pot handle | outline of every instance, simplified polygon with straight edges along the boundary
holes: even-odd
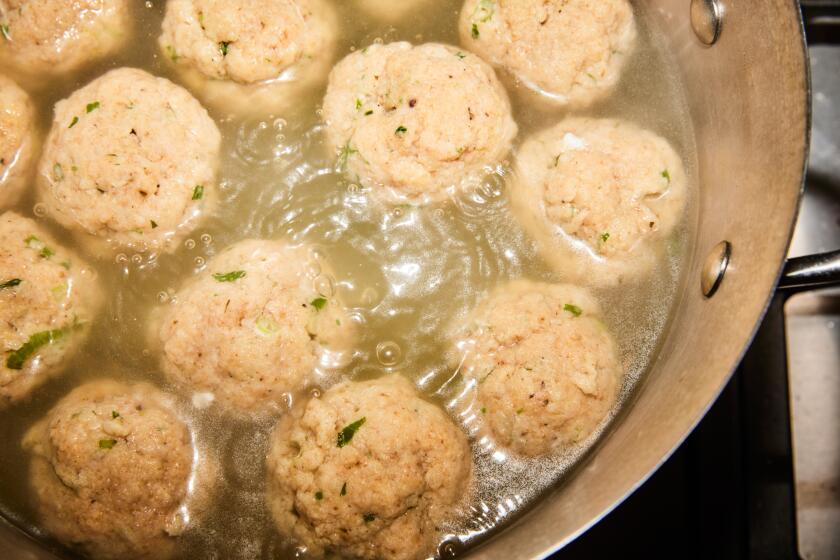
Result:
[[[809,45],[824,43],[829,44],[838,44],[837,32],[840,27],[840,0],[800,0],[800,4],[806,29]]]
[[[786,263],[779,284],[779,289],[786,291],[801,291],[840,285],[840,250],[830,252],[793,258],[789,259]]]

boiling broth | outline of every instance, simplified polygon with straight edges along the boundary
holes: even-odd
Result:
[[[148,315],[169,302],[186,278],[201,271],[211,257],[240,239],[279,238],[312,245],[332,263],[334,287],[362,327],[357,354],[341,376],[360,380],[398,372],[415,381],[422,394],[449,410],[474,436],[476,418],[464,409],[464,382],[443,359],[448,326],[464,317],[482,294],[507,280],[522,277],[546,281],[557,280],[511,214],[505,187],[511,173],[508,161],[478,185],[454,196],[448,203],[423,207],[378,205],[364,190],[334,171],[335,156],[326,149],[318,104],[324,91],[302,97],[284,114],[241,117],[210,109],[224,136],[220,173],[220,212],[206,221],[172,253],[128,252],[95,263],[108,300],[84,348],[73,358],[62,375],[46,384],[27,402],[0,412],[0,508],[7,519],[42,538],[26,478],[28,458],[19,445],[24,432],[72,388],[89,379],[110,377],[144,380],[169,388],[158,367],[158,350],[148,334]],[[253,423],[223,418],[213,408],[193,411],[192,425],[200,445],[221,457],[222,473],[212,511],[201,524],[182,538],[182,558],[287,558],[299,553],[277,534],[265,503],[264,465],[272,422]],[[584,114],[629,119],[666,137],[685,160],[691,192],[696,184],[693,136],[676,67],[655,32],[646,5],[635,4],[640,39],[616,92]],[[446,527],[445,554],[470,546],[533,502],[547,488],[562,479],[598,437],[596,433],[573,452],[560,457],[531,459],[513,458],[484,438],[473,438],[477,479],[469,497],[469,512]],[[679,290],[683,261],[693,238],[692,194],[682,223],[668,241],[667,256],[649,280],[595,291],[606,311],[605,321],[617,338],[626,373],[619,407],[653,359]],[[120,55],[68,77],[29,90],[38,108],[41,132],[46,135],[54,103],[110,68],[132,65],[179,82],[178,76],[156,47],[165,2],[135,3],[136,37]],[[360,15],[349,1],[335,2],[342,21],[338,58],[375,41],[458,42],[457,25],[460,1],[439,0],[390,27]],[[520,130],[517,143],[548,123],[558,122],[565,115],[530,106],[512,79],[506,77]],[[43,214],[31,193],[15,210],[35,218]],[[323,372],[306,391],[326,389],[340,378]],[[45,219],[39,220],[65,244],[72,246],[71,237]],[[303,395],[289,395],[290,406]]]

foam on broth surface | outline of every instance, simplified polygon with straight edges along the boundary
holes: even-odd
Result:
[[[522,276],[545,281],[556,280],[510,212],[504,188],[510,172],[506,165],[446,203],[423,208],[379,206],[366,192],[334,172],[335,156],[326,150],[318,106],[323,91],[300,99],[289,113],[241,118],[211,110],[224,136],[220,178],[220,213],[205,222],[173,254],[122,253],[97,264],[108,302],[83,350],[68,365],[65,373],[38,390],[30,401],[0,412],[0,508],[4,515],[36,535],[40,535],[26,480],[28,458],[20,448],[21,434],[72,388],[91,378],[115,377],[147,380],[167,388],[158,366],[158,350],[146,334],[150,312],[166,304],[187,277],[203,269],[209,258],[238,240],[249,238],[280,238],[311,244],[331,262],[335,275],[331,282],[362,327],[357,354],[342,374],[358,380],[396,372],[409,376],[426,396],[454,413],[463,409],[464,385],[444,359],[446,327],[466,314],[480,296],[504,281]],[[264,502],[264,463],[272,422],[254,424],[222,418],[211,409],[193,411],[197,440],[221,457],[223,476],[213,510],[198,529],[182,539],[183,558],[287,558],[297,553],[277,535]],[[635,4],[641,39],[616,92],[584,114],[629,119],[666,137],[682,156],[690,177],[694,177],[694,145],[677,71],[656,38],[645,5]],[[694,208],[691,201],[684,221],[668,242],[668,257],[650,280],[596,292],[606,311],[606,322],[617,338],[627,373],[619,407],[650,363],[679,291],[683,258],[692,240]],[[448,527],[447,552],[474,542],[521,510],[564,476],[597,437],[597,433],[570,456],[524,460],[509,456],[485,439],[473,441],[478,475],[467,516]],[[342,24],[339,57],[376,40],[436,41],[457,44],[458,1],[440,0],[390,26],[364,17],[348,2],[337,2]],[[107,62],[29,92],[38,106],[41,130],[46,133],[53,104],[109,68],[130,65],[179,81],[157,48],[164,2],[136,3],[137,35],[124,52]],[[531,132],[560,121],[564,114],[531,108],[506,77],[520,130],[517,144]],[[16,209],[29,217],[39,213],[31,194]],[[64,243],[72,246],[70,235],[42,219]],[[338,379],[322,374],[317,383],[323,390]],[[476,419],[468,414],[459,418],[471,432]]]

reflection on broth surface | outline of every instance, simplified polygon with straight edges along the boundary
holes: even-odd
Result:
[[[465,510],[441,526],[446,554],[464,549],[529,505],[544,489],[562,479],[597,439],[600,429],[570,450],[547,457],[523,458],[497,446],[480,428],[469,383],[447,360],[451,329],[463,323],[480,299],[498,286],[523,277],[538,282],[566,282],[572,275],[548,265],[511,211],[509,191],[517,149],[527,137],[566,118],[571,113],[538,103],[508,72],[496,70],[507,89],[519,131],[510,157],[485,177],[428,206],[385,204],[367,188],[343,177],[328,146],[320,105],[326,86],[291,99],[290,108],[273,114],[230,112],[215,103],[207,108],[223,134],[216,211],[202,220],[174,251],[125,250],[92,261],[106,302],[80,351],[74,354],[63,373],[40,387],[29,400],[0,412],[0,507],[5,516],[44,539],[28,480],[29,455],[20,448],[23,435],[70,390],[89,380],[147,381],[178,397],[201,453],[218,457],[218,481],[206,515],[177,540],[178,558],[290,558],[301,551],[278,533],[266,502],[266,459],[276,418],[251,420],[230,415],[169,383],[163,374],[159,341],[149,334],[149,321],[171,307],[180,287],[204,270],[212,258],[242,239],[269,239],[306,247],[329,265],[330,274],[315,291],[328,290],[339,295],[356,330],[356,346],[348,365],[320,369],[308,385],[287,395],[285,406],[296,406],[345,379],[361,381],[397,373],[414,382],[422,397],[444,408],[469,436],[474,458],[473,479]],[[584,282],[603,309],[603,322],[614,337],[625,373],[617,406],[622,404],[654,356],[678,291],[682,260],[692,240],[693,196],[689,193],[688,209],[674,232],[664,240],[653,273],[622,283]],[[618,118],[635,123],[664,137],[684,160],[691,192],[695,187],[693,137],[676,70],[657,38],[645,5],[634,3],[640,37],[614,93],[575,115]],[[189,88],[158,46],[165,2],[132,2],[135,27],[129,45],[113,56],[60,79],[48,79],[36,88],[25,82],[37,110],[37,127],[42,138],[47,133],[55,103],[110,69],[131,65]],[[375,42],[436,42],[459,45],[458,23],[461,1],[430,0],[398,21],[368,16],[353,2],[334,1],[340,24],[336,60]],[[66,231],[47,218],[32,189],[12,209],[36,220],[63,244],[83,252]],[[15,76],[0,59],[2,73]]]

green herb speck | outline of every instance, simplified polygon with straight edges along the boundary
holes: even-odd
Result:
[[[471,35],[473,39],[478,39],[480,35],[480,33],[478,27],[476,23],[473,23],[471,29]]]
[[[576,305],[567,303],[563,306],[564,311],[570,312],[570,313],[576,317],[579,317],[582,313],[582,309]]]
[[[348,483],[344,482],[341,489],[340,494],[340,496],[345,496],[347,492],[347,484]]]
[[[666,179],[669,184],[671,181],[671,177],[668,169],[666,169],[661,172],[661,176]]]
[[[99,101],[95,101],[86,105],[86,113],[90,113],[95,110],[99,108],[100,108],[100,103]]]
[[[41,257],[48,259],[54,255],[54,251],[34,235],[31,235],[24,240],[27,247],[38,252]]]
[[[59,163],[55,163],[53,169],[54,178],[58,181],[64,180],[64,176],[62,167]]]
[[[114,410],[112,412],[112,418],[115,419],[120,417],[120,413]]]
[[[77,124],[79,120],[78,116],[74,116],[71,122],[68,127],[68,128],[72,128]]]
[[[610,236],[610,234],[609,232],[605,232],[600,235],[600,240],[605,243],[609,240]]]
[[[100,439],[98,443],[99,448],[104,449],[112,449],[117,442],[115,439]]]
[[[20,370],[26,361],[42,347],[51,343],[61,338],[65,334],[65,330],[61,329],[54,329],[33,334],[29,338],[20,348],[12,352],[8,357],[6,361],[6,368],[14,370]]]
[[[459,51],[456,54],[457,57],[462,60],[467,57],[466,56],[464,53],[463,53]]]
[[[405,126],[401,125],[397,127],[395,131],[395,135],[403,134],[407,132],[407,128]]]
[[[356,432],[366,421],[366,417],[362,417],[344,428],[337,434],[337,447],[341,448],[349,444],[352,440]]]
[[[192,196],[192,200],[199,200],[203,198],[204,190],[204,186],[202,185],[196,185],[193,192]]]
[[[519,415],[523,413],[524,412],[524,408],[519,408],[518,410],[517,408],[516,414]]]
[[[238,270],[225,273],[213,273],[213,278],[219,282],[232,282],[242,278],[246,276],[246,272],[242,270]]]
[[[158,225],[154,220],[150,220],[150,222],[152,229],[154,229],[158,227]]]
[[[364,523],[368,523],[374,521],[376,518],[376,514],[372,513],[365,513],[363,516]]]
[[[357,110],[362,108],[363,105],[361,100],[357,98],[355,101],[355,106]]]
[[[345,145],[341,147],[338,157],[338,164],[341,171],[345,170],[350,156],[359,152],[353,148],[348,141]]]
[[[7,24],[4,24],[0,25],[0,31],[5,39],[5,40],[10,41],[11,41],[10,30],[9,25]]]
[[[14,278],[9,280],[2,283],[0,283],[0,290],[15,287],[21,284],[22,280],[18,278]]]
[[[371,109],[369,110],[367,110],[364,114],[365,116],[369,116],[373,114],[374,111]]]
[[[173,62],[178,62],[176,61],[180,58],[176,51],[172,45],[166,45],[165,48],[166,52],[168,56]]]
[[[315,499],[319,501],[323,499],[323,493],[322,491],[318,491],[316,492],[315,493]]]
[[[486,407],[482,407],[481,409],[481,413],[484,414],[486,414],[487,410]]]
[[[319,311],[323,309],[326,305],[327,303],[327,299],[322,297],[319,297],[314,299],[309,303]]]
[[[218,43],[220,52],[221,52],[222,56],[226,56],[229,52],[229,50],[230,42],[224,42],[224,41]]]

